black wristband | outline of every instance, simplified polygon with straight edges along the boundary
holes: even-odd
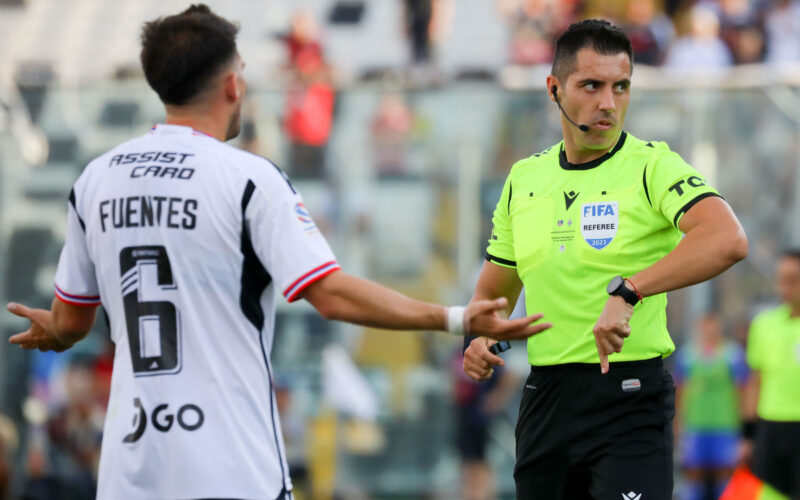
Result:
[[[741,431],[742,438],[747,439],[752,439],[755,437],[756,427],[756,420],[746,420],[742,422]]]

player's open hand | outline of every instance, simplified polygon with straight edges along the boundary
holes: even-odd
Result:
[[[26,318],[30,321],[31,325],[27,331],[14,335],[8,339],[10,343],[18,345],[23,348],[30,349],[38,349],[41,351],[51,351],[61,352],[72,346],[65,343],[55,336],[52,325],[52,315],[51,311],[42,309],[32,309],[20,304],[10,303],[7,306],[8,311],[18,316]]]
[[[606,374],[609,370],[608,355],[621,352],[625,338],[630,337],[631,329],[629,324],[634,308],[619,296],[610,296],[607,301],[602,312],[593,329],[596,345],[600,359],[602,373]]]
[[[553,324],[547,323],[532,324],[542,318],[543,314],[537,314],[521,318],[510,320],[503,318],[497,313],[506,309],[508,302],[504,296],[498,299],[473,301],[466,307],[464,319],[466,332],[471,335],[478,335],[487,337],[497,340],[507,340],[524,339],[550,328]]]
[[[481,381],[488,380],[492,375],[494,366],[504,366],[504,360],[499,356],[492,353],[487,349],[496,341],[483,337],[478,337],[473,340],[465,351],[462,365],[464,373],[472,379],[476,381]]]

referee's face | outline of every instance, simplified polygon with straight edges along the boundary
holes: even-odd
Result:
[[[609,55],[599,53],[589,46],[577,51],[574,71],[567,76],[566,82],[562,82],[563,87],[562,104],[568,115],[578,123],[587,125],[589,129],[586,133],[573,126],[563,126],[565,138],[580,150],[605,151],[614,146],[621,132],[629,102],[630,92],[631,62],[626,52]]]
[[[784,257],[778,262],[777,283],[778,293],[783,303],[800,308],[800,259],[793,257]]]

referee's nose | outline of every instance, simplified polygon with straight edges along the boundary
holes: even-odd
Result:
[[[614,91],[612,86],[604,86],[600,93],[600,98],[599,109],[607,114],[611,114],[612,112],[616,110],[616,103]]]

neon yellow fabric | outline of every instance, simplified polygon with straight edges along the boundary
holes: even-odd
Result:
[[[718,195],[699,174],[664,143],[643,141],[623,132],[617,144],[610,152],[594,161],[578,165],[569,164],[563,151],[563,142],[517,163],[512,167],[493,216],[493,229],[487,250],[487,261],[516,269],[526,289],[526,306],[530,313],[542,312],[553,328],[528,340],[528,361],[537,366],[572,362],[599,363],[592,329],[607,299],[606,285],[616,275],[630,276],[654,263],[674,248],[682,236],[677,226],[684,213],[703,197]],[[666,294],[646,298],[636,306],[631,323],[632,333],[621,353],[610,355],[610,361],[640,360],[673,353],[674,345],[666,329]]]
[[[790,318],[790,307],[784,305],[761,313],[752,322],[748,338],[747,359],[752,369],[761,371],[761,387],[757,412],[761,418],[776,421],[800,421],[800,318]]]

